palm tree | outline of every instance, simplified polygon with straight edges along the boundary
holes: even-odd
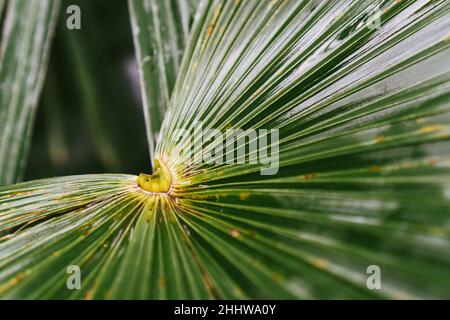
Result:
[[[298,1],[214,0],[207,1],[129,0],[129,11],[140,75],[146,126],[153,171],[151,175],[101,174],[61,177],[18,183],[24,168],[31,131],[59,3],[51,0],[9,0],[5,13],[0,60],[1,93],[0,98],[0,210],[0,298],[121,299],[240,298],[450,298],[450,78],[449,3],[444,0],[429,1],[357,0]],[[262,175],[260,163],[222,163],[216,152],[209,163],[193,161],[183,149],[197,154],[217,148],[220,140],[191,134],[200,124],[207,129],[277,130],[279,134],[279,169],[275,175]],[[72,275],[69,266],[79,266],[81,287],[73,290],[67,285]],[[370,287],[371,270],[378,270],[380,286]],[[228,152],[238,154],[234,142]],[[249,150],[254,140],[244,139]],[[189,134],[177,135],[179,128]],[[248,161],[249,154],[238,156]]]

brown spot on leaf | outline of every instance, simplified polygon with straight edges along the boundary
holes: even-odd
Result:
[[[380,136],[376,136],[374,140],[375,143],[378,144],[376,143],[381,143],[385,141],[386,139],[386,137],[381,135]]]
[[[307,180],[315,178],[317,175],[316,173],[309,173],[307,174],[306,174],[302,177],[306,180]]]
[[[85,296],[84,299],[87,300],[93,300],[94,295],[94,291],[95,290],[91,289],[87,291]]]
[[[284,280],[285,279],[284,275],[279,272],[276,272],[272,274],[272,277],[273,281],[278,283]]]
[[[16,197],[28,195],[32,193],[33,192],[15,192],[17,193],[13,193],[6,196],[10,198],[14,198]]]
[[[159,285],[161,288],[166,286],[167,282],[167,281],[166,277],[162,276],[161,276],[159,280]]]

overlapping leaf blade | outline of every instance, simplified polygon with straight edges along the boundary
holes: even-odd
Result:
[[[153,158],[162,122],[176,78],[186,44],[188,40],[190,27],[198,0],[178,0],[174,1],[168,0],[161,1],[149,0],[128,0],[134,40],[141,81],[141,88],[150,154]]]
[[[60,1],[19,0],[17,1],[9,1],[6,11],[1,41],[0,62],[0,177],[0,185],[14,183],[20,180],[26,157],[36,108],[46,69],[49,48],[55,25],[57,13],[59,9]]]
[[[1,18],[5,2],[5,0],[0,0],[0,18]]]

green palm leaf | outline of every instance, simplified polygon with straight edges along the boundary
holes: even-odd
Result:
[[[161,1],[149,0],[128,0],[137,60],[139,65],[145,119],[149,144],[150,156],[154,156],[154,149],[157,142],[162,122],[175,81],[185,47],[188,40],[191,22],[198,0],[165,0]]]
[[[14,183],[21,179],[33,124],[34,116],[46,69],[50,41],[55,27],[56,17],[60,3],[59,1],[20,0],[8,2],[1,40],[0,65],[0,185]],[[3,7],[3,1],[0,1],[0,15]]]
[[[0,16],[1,18],[1,14],[2,14],[5,2],[5,0],[0,0]]]
[[[450,298],[450,223],[450,121],[449,4],[445,1],[374,1],[380,10],[371,10],[366,1],[217,1],[201,1],[161,130],[161,139],[155,149],[155,175],[151,177],[126,175],[97,175],[57,178],[23,183],[0,188],[0,296],[7,298],[239,298]],[[197,163],[181,151],[190,148],[196,154],[215,149],[219,141],[188,135],[177,136],[177,129],[198,129],[199,120],[205,128],[279,129],[279,169],[276,175],[260,175],[260,164],[222,164],[217,154],[212,164]],[[371,290],[366,287],[367,269],[371,265],[379,266],[382,273],[382,290]],[[80,291],[66,288],[67,269],[71,264],[81,267],[82,283]],[[380,13],[380,29],[372,27],[372,18]],[[151,190],[163,191],[167,181],[172,182],[168,191],[155,193]],[[149,187],[140,182],[150,178]]]

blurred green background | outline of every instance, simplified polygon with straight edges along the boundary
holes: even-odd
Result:
[[[151,171],[145,129],[139,85],[139,78],[135,58],[127,4],[127,0],[107,0],[62,1],[60,16],[51,51],[47,75],[38,110],[25,178],[26,180],[65,175],[112,172],[133,174]],[[78,5],[81,10],[81,30],[69,30],[66,26],[67,13],[66,8],[72,4]]]

